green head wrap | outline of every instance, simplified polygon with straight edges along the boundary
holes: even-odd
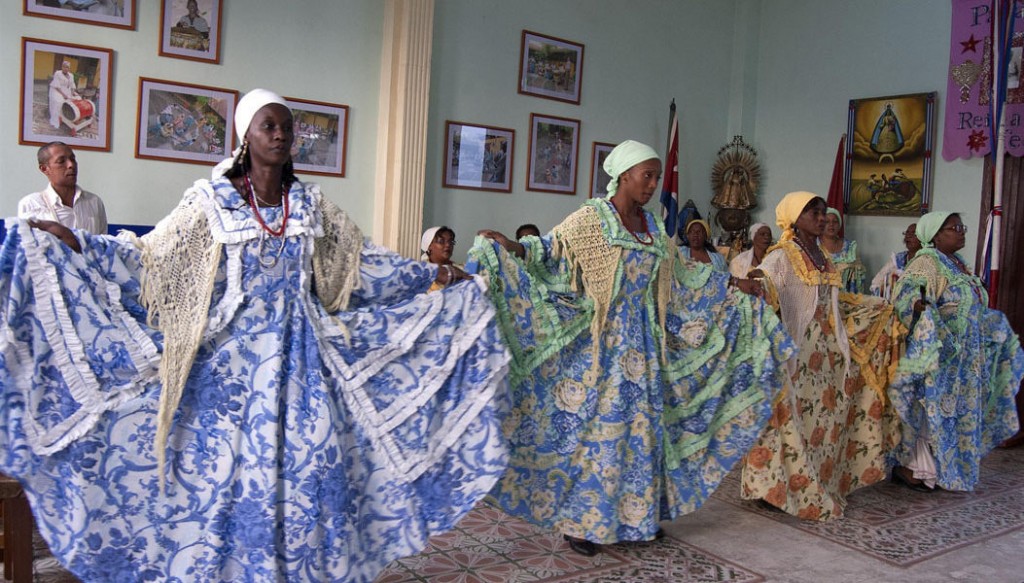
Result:
[[[918,220],[915,233],[923,247],[934,247],[932,240],[949,216],[956,213],[935,211],[924,215]]]
[[[654,149],[644,144],[631,140],[625,140],[612,150],[606,158],[603,164],[603,169],[611,178],[607,186],[608,197],[613,196],[617,190],[620,175],[637,164],[652,159],[660,159]]]
[[[839,226],[842,227],[843,223],[842,215],[838,209],[832,207],[828,207],[826,214],[830,214],[836,216],[839,222]]]

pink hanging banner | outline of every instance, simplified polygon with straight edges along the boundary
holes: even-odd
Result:
[[[1024,3],[1005,0],[952,0],[951,44],[946,97],[946,111],[943,138],[943,159],[950,160],[988,155],[995,146],[996,132],[994,126],[993,91],[1006,95],[1006,152],[1016,156],[1024,156],[1024,85],[1020,83],[1021,54],[1024,47]],[[1002,53],[1002,59],[1009,59],[1006,76],[996,88],[992,82],[997,76],[993,70],[992,40],[993,22],[1005,22],[1006,16],[1012,13],[1013,18],[1011,50]]]

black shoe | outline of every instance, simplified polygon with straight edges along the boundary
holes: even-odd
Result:
[[[657,532],[655,534],[655,540],[659,540],[665,538],[666,534],[662,528],[659,528]]]
[[[589,557],[595,556],[599,551],[599,545],[588,540],[578,538],[567,535],[563,535],[564,540],[568,542],[571,549],[580,554]]]
[[[783,510],[772,504],[763,499],[757,499],[756,502],[761,509],[766,510],[773,512],[784,512]]]
[[[890,481],[896,484],[900,484],[909,488],[910,489],[918,492],[929,493],[933,492],[933,489],[928,487],[924,482],[918,481],[920,482],[913,483],[906,479],[899,470],[901,469],[901,465],[893,468],[890,477]]]

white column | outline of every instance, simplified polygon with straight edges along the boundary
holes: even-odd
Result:
[[[374,241],[409,257],[418,258],[423,212],[427,129],[434,4],[434,0],[386,0],[383,37],[374,204]]]

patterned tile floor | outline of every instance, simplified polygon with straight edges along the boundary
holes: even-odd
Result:
[[[734,471],[703,510],[665,526],[670,535],[656,542],[610,545],[590,559],[572,552],[560,536],[508,516],[483,503],[450,532],[434,538],[422,553],[393,562],[375,583],[482,583],[513,582],[606,583],[706,581],[754,582],[795,581],[877,581],[879,572],[896,581],[993,581],[1023,583],[1018,541],[1024,541],[1024,447],[1011,450],[996,450],[985,460],[981,484],[973,493],[938,492],[923,494],[886,482],[851,495],[845,520],[811,524],[739,499],[739,475]],[[76,581],[51,558],[37,559],[35,581],[42,583],[71,583]],[[767,540],[784,550],[760,559],[752,558]],[[831,560],[847,569],[841,577],[823,577]],[[816,571],[797,573],[804,563],[817,563]],[[976,574],[994,561],[999,564],[985,577]],[[826,561],[804,557],[813,551],[826,553]],[[959,575],[954,570],[966,564]]]
[[[535,527],[486,504],[481,504],[452,531],[434,539],[421,554],[393,562],[375,583],[443,582],[447,583],[538,582],[580,583],[589,582],[623,583],[636,581],[653,582],[704,581],[761,582],[764,577],[670,536],[648,543],[625,543],[603,547],[596,557],[585,557],[570,550],[567,543],[556,533]]]
[[[906,567],[964,546],[974,544],[1024,527],[1024,447],[1010,450],[996,450],[984,460],[980,483],[974,492],[952,492],[939,490],[929,493],[914,492],[903,486],[887,482],[855,492],[848,500],[845,519],[826,522],[807,522],[739,498],[740,478],[737,472],[731,473],[714,495],[718,499],[896,566]]]

